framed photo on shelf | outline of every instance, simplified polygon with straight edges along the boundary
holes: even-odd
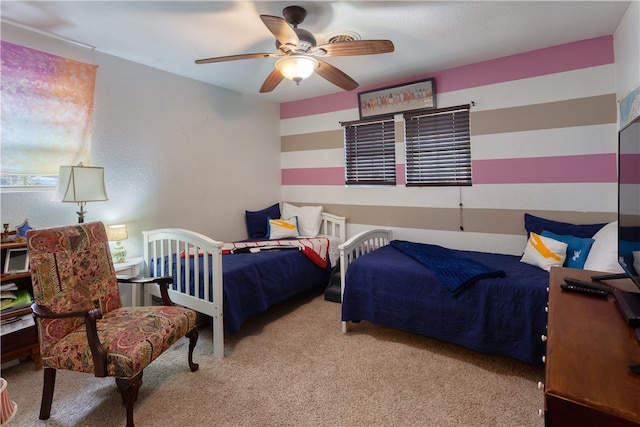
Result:
[[[28,251],[26,247],[22,248],[13,248],[7,249],[5,257],[3,272],[12,274],[19,273],[23,273],[29,271],[29,256]]]
[[[360,119],[364,119],[417,110],[436,108],[435,78],[429,78],[423,80],[386,87],[358,93],[358,98]]]

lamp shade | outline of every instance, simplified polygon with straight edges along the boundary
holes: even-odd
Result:
[[[310,57],[302,55],[292,55],[278,60],[275,65],[275,66],[285,78],[295,81],[298,83],[303,80],[311,76],[319,66],[318,61]]]
[[[82,202],[103,201],[108,200],[104,179],[104,167],[87,167],[80,165],[78,166],[60,166],[58,181],[56,192],[52,201],[63,202]]]
[[[107,228],[107,235],[109,241],[120,241],[128,239],[127,229],[126,225],[112,225]]]
[[[10,422],[16,414],[17,410],[17,405],[10,397],[7,388],[8,383],[4,378],[0,378],[0,426],[4,426]]]

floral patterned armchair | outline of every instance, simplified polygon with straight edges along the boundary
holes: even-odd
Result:
[[[57,369],[63,369],[91,373],[98,377],[114,376],[126,408],[127,426],[133,426],[133,406],[142,382],[143,369],[174,343],[184,336],[190,338],[188,360],[191,371],[197,371],[198,365],[193,362],[193,351],[198,338],[195,311],[172,305],[166,289],[172,278],[158,278],[153,282],[159,284],[163,297],[163,306],[122,307],[116,275],[110,253],[105,227],[100,221],[54,228],[30,230],[27,234],[27,239],[34,296],[32,308],[37,321],[44,372],[44,383],[40,414],[40,419],[48,419],[50,415]]]

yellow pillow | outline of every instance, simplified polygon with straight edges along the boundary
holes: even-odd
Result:
[[[299,237],[298,230],[297,216],[293,217],[288,219],[268,219],[268,224],[267,239],[271,240],[275,240],[287,238],[295,238]]]
[[[551,238],[542,236],[535,233],[531,232],[523,255],[520,261],[529,264],[536,266],[545,270],[549,271],[552,266],[562,266],[566,258],[567,244],[563,242],[558,241]]]

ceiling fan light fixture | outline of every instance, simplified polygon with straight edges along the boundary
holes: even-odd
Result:
[[[313,58],[301,55],[292,55],[278,60],[275,64],[275,66],[285,78],[294,81],[298,84],[303,80],[311,76],[319,66],[319,62]]]

